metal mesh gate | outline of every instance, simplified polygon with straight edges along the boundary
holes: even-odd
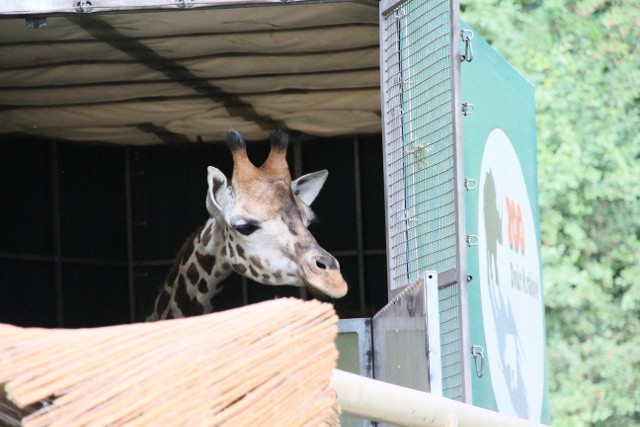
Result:
[[[385,103],[385,139],[387,167],[389,241],[392,289],[400,288],[414,281],[422,271],[429,269],[443,271],[455,268],[456,257],[455,201],[450,40],[450,21],[448,4],[439,0],[426,1],[412,0],[400,4],[384,14],[384,29],[383,52],[385,69],[383,87]]]
[[[443,396],[465,401],[470,400],[466,354],[468,329],[466,321],[466,267],[460,178],[459,133],[459,63],[458,46],[459,22],[457,1],[423,0],[386,1],[381,2],[381,86],[383,105],[383,122],[387,215],[387,240],[389,264],[389,296],[393,297],[427,270],[439,271],[439,306],[443,388]]]

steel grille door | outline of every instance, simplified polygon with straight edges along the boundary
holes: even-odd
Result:
[[[467,359],[468,327],[466,319],[466,269],[462,179],[457,175],[461,168],[459,77],[459,18],[457,1],[425,0],[383,1],[380,7],[381,90],[383,117],[383,133],[387,226],[389,297],[394,297],[427,270],[438,271],[440,313],[432,315],[439,319],[444,396],[470,402]]]
[[[383,15],[385,37],[383,51],[385,74],[383,89],[385,113],[385,140],[388,187],[388,211],[392,289],[400,288],[416,280],[420,272],[430,269],[442,272],[456,268],[455,198],[452,103],[449,5],[441,1],[420,1],[414,0],[401,3]]]

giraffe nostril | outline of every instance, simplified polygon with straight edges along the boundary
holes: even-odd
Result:
[[[324,274],[331,270],[339,269],[339,266],[337,262],[334,257],[322,251],[318,254],[313,255],[304,262],[310,270],[316,274]]]

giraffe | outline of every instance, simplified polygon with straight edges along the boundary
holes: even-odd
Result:
[[[347,285],[342,276],[338,261],[320,246],[307,228],[314,216],[310,206],[320,191],[328,175],[326,170],[308,174],[292,181],[286,159],[288,135],[280,131],[272,133],[270,153],[262,166],[256,167],[248,158],[245,141],[240,133],[232,129],[227,132],[226,143],[233,157],[233,172],[231,182],[216,167],[208,166],[206,205],[210,217],[182,246],[155,302],[154,309],[147,321],[194,316],[212,312],[214,298],[222,289],[224,279],[234,272],[266,285],[283,285],[306,286],[313,293],[341,299],[347,292]]]

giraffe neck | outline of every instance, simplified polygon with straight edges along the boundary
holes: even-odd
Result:
[[[213,299],[221,291],[223,286],[221,282],[231,274],[232,269],[227,259],[225,240],[225,234],[214,218],[210,218],[206,223],[187,240],[181,249],[167,278],[160,294],[156,300],[153,313],[148,317],[146,321],[187,317],[209,313],[213,310]]]

